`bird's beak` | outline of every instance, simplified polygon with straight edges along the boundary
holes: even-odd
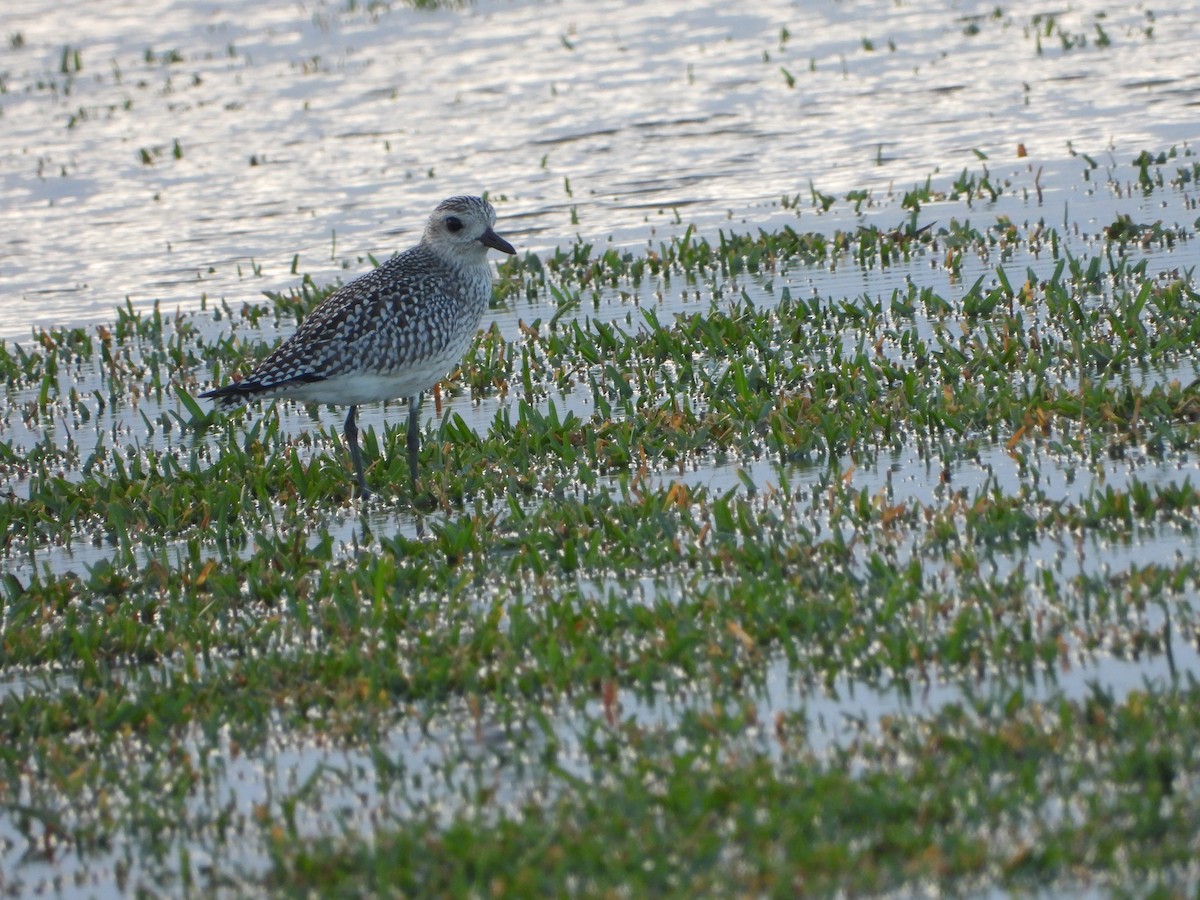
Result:
[[[486,246],[503,252],[511,255],[515,255],[516,251],[511,244],[496,233],[490,227],[480,236],[479,241]]]

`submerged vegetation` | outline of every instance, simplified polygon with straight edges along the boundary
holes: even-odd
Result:
[[[276,405],[219,417],[193,398],[206,383],[246,369],[330,290],[305,277],[294,290],[175,316],[125,307],[105,326],[55,329],[0,348],[0,517],[4,532],[0,655],[0,803],[17,865],[0,887],[20,894],[64,864],[85,891],[98,863],[122,889],[296,894],[791,893],[1155,884],[1167,896],[1193,877],[1197,846],[1197,524],[1200,519],[1200,311],[1192,228],[1119,216],[1091,236],[993,211],[988,204],[1019,189],[984,168],[889,198],[901,221],[837,230],[685,232],[642,251],[577,243],[501,265],[495,303],[516,327],[487,329],[429,407],[416,490],[405,475],[403,427],[380,420],[363,435],[374,499],[355,501],[335,412]],[[1189,186],[1200,170],[1186,151],[1141,155],[1120,175],[1151,194]],[[889,285],[839,295],[821,290],[819,277],[849,269]],[[812,209],[883,203],[864,191],[838,197],[811,190]]]

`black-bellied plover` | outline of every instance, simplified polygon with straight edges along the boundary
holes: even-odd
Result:
[[[407,447],[410,475],[416,484],[419,446],[419,413],[422,395],[460,362],[478,329],[491,296],[491,272],[486,258],[489,247],[513,255],[514,248],[494,231],[495,212],[490,203],[480,197],[458,196],[441,201],[430,217],[419,244],[337,290],[305,317],[297,331],[242,380],[200,395],[232,407],[258,395],[350,406],[344,430],[362,496],[369,494],[359,445],[355,409],[362,404],[407,397],[409,405]]]

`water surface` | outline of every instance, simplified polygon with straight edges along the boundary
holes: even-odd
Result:
[[[1145,192],[1130,177],[1130,162],[1143,150],[1185,149],[1197,138],[1194,36],[1200,28],[1200,3],[1161,10],[1084,0],[1049,20],[1042,4],[886,3],[505,2],[490,0],[460,10],[414,11],[398,5],[184,2],[54,4],[7,0],[0,56],[0,339],[28,344],[33,327],[98,327],[121,306],[191,311],[258,300],[262,291],[349,278],[414,241],[431,207],[448,194],[489,192],[501,218],[497,226],[521,251],[546,256],[579,240],[646,251],[692,228],[714,242],[720,230],[892,228],[911,219],[901,200],[916,185],[947,193],[964,169],[1005,186],[996,201],[933,200],[920,210],[917,225],[945,225],[953,219],[1053,224],[1079,259],[1103,252],[1102,230],[1120,215],[1193,233],[1197,214],[1191,187]],[[544,736],[504,733],[483,709],[476,723],[455,706],[431,714],[427,730],[403,721],[376,742],[332,748],[281,728],[277,745],[249,757],[189,736],[213,761],[212,786],[195,800],[199,820],[230,804],[242,818],[317,778],[328,805],[301,806],[300,834],[336,834],[345,821],[368,830],[377,812],[401,818],[423,804],[454,813],[471,778],[527,790],[511,759]],[[956,298],[978,277],[993,279],[999,258],[970,258],[957,276],[923,253],[889,268],[799,266],[757,277],[598,291],[570,315],[644,328],[639,306],[653,305],[661,321],[748,298],[761,306],[783,295],[883,299],[913,283]],[[896,454],[850,473],[844,459],[805,468],[768,460],[702,461],[683,471],[651,472],[652,484],[675,480],[721,493],[749,482],[762,490],[787,478],[795,505],[811,504],[813,528],[829,528],[814,497],[831,477],[898,503],[939,504],[950,489],[971,495],[993,480],[1012,487],[1030,478],[1002,444],[986,444],[974,459],[953,459],[947,488],[929,453]],[[962,682],[865,686],[848,679],[820,692],[795,683],[781,659],[751,693],[767,720],[776,712],[802,711],[817,750],[846,741],[885,715],[922,713],[965,696]],[[999,576],[1050,568],[1064,584],[1086,575],[1196,556],[1196,533],[1163,529],[1121,546],[1066,538],[989,559]],[[77,441],[84,457],[101,438],[152,452],[194,439],[147,428],[175,399],[98,416],[87,426],[22,418],[34,390],[7,394],[0,438],[17,447]],[[1190,456],[1080,462],[1031,447],[1044,503],[1075,502],[1108,485],[1200,482],[1200,462]],[[1079,697],[1097,680],[1120,693],[1198,668],[1194,645],[1176,639],[1167,655],[1120,660],[1102,652],[1029,695]],[[2,560],[11,573],[80,571],[117,553],[106,541],[82,534],[71,547],[38,547]],[[602,710],[593,702],[549,711],[568,772]],[[1152,277],[1190,276],[1200,257],[1192,241],[1129,250]],[[621,697],[626,714],[664,729],[707,698],[700,689],[682,698]],[[457,396],[425,418],[455,414],[482,431],[516,398]],[[254,876],[270,865],[261,838],[221,846],[225,865]],[[343,412],[279,406],[284,432],[339,428]],[[369,511],[365,522],[375,534],[416,533],[417,519],[399,503]],[[495,309],[502,334],[556,311],[548,296]],[[25,672],[0,684],[0,694],[70,690],[72,679]],[[341,554],[352,554],[364,520],[343,508],[325,520]],[[24,883],[50,885],[77,861],[28,863]],[[1150,382],[1196,379],[1200,363],[1186,358],[1174,369],[1133,374]],[[1055,262],[1023,251],[1002,264],[1046,278]],[[98,865],[82,893],[119,894],[113,868]],[[402,405],[362,409],[363,429],[400,421]],[[592,414],[583,388],[547,398],[563,411]],[[387,782],[372,752],[381,748],[404,772]],[[669,578],[641,586],[652,597],[685,589]],[[600,578],[573,587],[595,597],[615,588]],[[85,364],[73,376],[84,390],[103,376]],[[919,550],[899,539],[889,549],[900,564]],[[14,473],[0,488],[27,497],[28,483]],[[24,838],[0,817],[0,837],[19,848]],[[198,315],[208,335],[233,325]],[[307,453],[332,453],[333,439],[318,438]],[[144,551],[170,562],[182,545]],[[985,681],[977,690],[1000,694],[1009,686]],[[245,339],[274,339],[270,327]],[[860,209],[847,193],[865,190]],[[835,198],[823,211],[816,192]]]

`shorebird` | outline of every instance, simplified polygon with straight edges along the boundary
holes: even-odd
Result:
[[[419,446],[419,413],[423,394],[460,362],[478,329],[491,296],[491,271],[487,261],[488,248],[515,255],[514,247],[494,231],[495,210],[481,197],[457,196],[442,201],[431,214],[419,244],[337,290],[312,311],[293,334],[243,379],[200,395],[228,408],[261,396],[350,406],[344,428],[361,496],[369,496],[358,439],[355,410],[362,404],[407,397],[409,412],[406,447],[411,478],[416,484]]]

